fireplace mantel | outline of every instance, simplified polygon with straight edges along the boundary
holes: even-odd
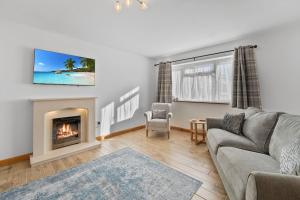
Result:
[[[95,117],[96,101],[96,97],[75,97],[69,98],[39,98],[31,99],[33,106],[33,154],[30,160],[31,166],[40,164],[65,157],[73,154],[94,148],[100,147],[100,142],[96,141],[96,122]],[[73,116],[75,115],[80,115],[82,119],[83,127],[81,130],[83,138],[79,144],[75,144],[61,148],[57,149],[52,149],[52,140],[50,134],[52,131],[52,120],[57,117],[64,117]]]
[[[64,100],[80,100],[93,99],[97,99],[97,97],[73,97],[61,98],[57,97],[59,98],[31,98],[30,100],[33,102],[47,101],[51,101]]]

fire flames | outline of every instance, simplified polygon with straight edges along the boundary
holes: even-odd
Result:
[[[71,124],[63,124],[63,125],[59,130],[58,128],[57,135],[57,139],[61,139],[73,136],[78,135],[78,130],[72,130],[71,126],[69,125]]]

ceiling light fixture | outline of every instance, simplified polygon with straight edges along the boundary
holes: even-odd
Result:
[[[146,10],[148,7],[146,0],[135,0],[139,5],[141,10]],[[122,4],[120,0],[116,0],[115,3],[114,7],[116,11],[116,12],[120,12],[122,9]],[[129,7],[132,5],[133,1],[134,0],[125,0],[125,4],[128,8]]]
[[[118,0],[115,2],[115,6],[114,7],[117,12],[120,12],[122,10],[122,6],[119,0]]]
[[[132,0],[125,0],[125,3],[127,7],[130,7],[132,3]]]
[[[138,2],[140,3],[140,7],[142,10],[146,10],[148,7],[148,6],[145,1],[139,0]]]

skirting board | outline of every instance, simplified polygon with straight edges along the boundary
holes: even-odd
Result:
[[[31,153],[27,153],[29,154],[26,154],[10,158],[2,160],[0,160],[0,167],[6,166],[9,165],[19,162],[29,160],[31,155],[33,154]]]
[[[192,131],[189,129],[175,126],[171,126],[171,129],[176,130],[177,130],[190,133]]]
[[[112,133],[106,136],[98,136],[96,139],[100,141],[106,139],[107,139],[118,136],[124,134],[134,131],[142,129],[146,128],[145,127],[145,125],[142,125],[138,126],[131,128],[115,132]],[[176,130],[177,130],[190,133],[191,132],[190,129],[174,126],[171,126],[171,129]]]
[[[145,125],[140,125],[138,126],[126,129],[120,131],[112,132],[111,134],[104,136],[99,136],[95,138],[100,141],[106,139],[107,139],[118,136],[124,134],[134,131],[142,129],[146,128],[145,127]]]

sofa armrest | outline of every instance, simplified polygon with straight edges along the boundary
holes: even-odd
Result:
[[[216,118],[208,118],[206,119],[207,125],[207,129],[216,128],[222,128],[223,120],[224,119]]]
[[[144,115],[146,118],[146,120],[147,122],[151,120],[152,116],[152,112],[150,111],[148,111],[144,113]]]
[[[281,199],[288,200],[293,200],[300,199],[300,177],[298,176],[285,175],[277,173],[259,172],[253,172],[249,175],[246,190],[246,200],[283,200]]]

